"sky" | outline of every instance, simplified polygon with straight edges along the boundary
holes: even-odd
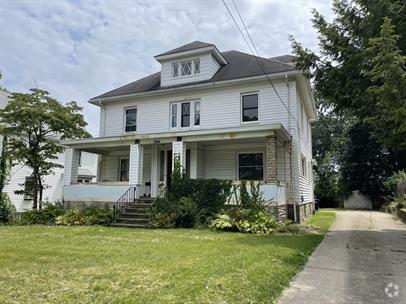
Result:
[[[0,0],[0,70],[2,74],[0,85],[13,92],[26,92],[33,87],[38,87],[46,90],[61,102],[76,101],[83,107],[88,129],[94,136],[98,136],[99,122],[99,107],[87,103],[90,98],[158,71],[160,66],[153,56],[190,42],[198,40],[215,44],[220,51],[235,50],[250,53],[249,49],[221,0],[183,0],[163,1],[153,0],[147,1],[125,0],[24,0]],[[314,8],[331,20],[331,0],[284,0],[250,1],[234,0],[245,22],[260,55],[264,57],[269,57],[292,53],[288,36],[292,35],[306,47],[318,51],[317,34],[311,24],[311,10]],[[225,0],[233,14],[238,18],[231,0]]]

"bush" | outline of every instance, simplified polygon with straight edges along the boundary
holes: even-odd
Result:
[[[16,210],[14,206],[11,202],[7,194],[8,193],[1,193],[0,200],[0,224],[8,224],[13,222],[16,214]]]
[[[22,213],[21,224],[28,225],[38,224],[49,225],[55,225],[57,217],[64,213],[64,210],[61,203],[57,201],[54,205],[49,203],[44,203],[43,209],[37,210],[32,210]]]
[[[269,214],[264,211],[260,211],[252,209],[232,208],[231,209],[224,211],[216,216],[216,218],[211,222],[210,227],[215,230],[230,231],[239,231],[245,233],[253,233],[257,234],[262,233],[272,233],[278,226],[277,222],[273,216]]]
[[[108,209],[102,208],[74,208],[66,211],[66,213],[57,217],[56,220],[56,224],[61,225],[65,225],[69,226],[72,225],[109,225],[113,220],[113,216],[112,212]]]
[[[239,205],[244,209],[252,209],[260,211],[265,211],[265,201],[263,198],[263,193],[260,189],[260,183],[255,183],[257,182],[251,180],[249,184],[250,188],[248,191],[247,185],[247,181],[243,180],[239,184],[233,185],[231,195],[230,193],[230,198],[234,197],[234,199],[237,203]]]

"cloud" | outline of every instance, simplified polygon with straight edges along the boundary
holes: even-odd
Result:
[[[86,102],[90,98],[159,70],[159,65],[152,56],[195,40],[200,40],[216,44],[219,49],[223,51],[233,49],[248,52],[249,51],[221,0],[193,1],[149,1],[145,2],[132,0],[102,1],[83,0],[79,1],[34,1],[4,0],[0,5],[0,69],[3,75],[2,85],[12,91],[26,91],[36,83],[39,87],[46,89],[60,101],[76,100],[83,107],[89,130],[93,135],[98,135],[99,115],[98,108]],[[331,18],[330,1],[301,0],[249,1],[235,0],[261,56],[270,57],[291,52],[288,35],[292,34],[308,48],[317,49],[316,33],[310,24],[311,8],[315,8]],[[232,2],[227,0],[228,5],[237,18]]]

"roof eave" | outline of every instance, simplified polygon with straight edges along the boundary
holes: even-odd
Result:
[[[216,58],[219,62],[219,63],[223,65],[227,64],[227,60],[225,58],[217,48],[217,47],[213,46],[209,46],[207,47],[199,48],[191,50],[178,52],[164,55],[158,55],[154,56],[155,59],[159,62],[160,62],[177,58],[182,57],[191,56],[202,53],[211,51],[212,52],[213,52]]]
[[[171,87],[164,89],[144,92],[113,96],[109,97],[99,98],[93,98],[88,101],[89,103],[100,106],[104,102],[130,98],[133,97],[144,97],[148,96],[161,95],[175,91],[180,91],[194,89],[209,87],[217,85],[221,86],[236,83],[248,81],[254,81],[261,80],[269,78],[276,78],[283,77],[286,75],[293,75],[302,74],[302,72],[298,70],[290,70],[292,71],[287,71],[269,74],[249,77],[243,78],[239,78],[230,80],[216,81],[203,83],[192,85],[193,84],[180,87]]]

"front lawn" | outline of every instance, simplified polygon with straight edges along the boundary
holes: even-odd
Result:
[[[270,303],[275,300],[292,277],[303,265],[313,250],[323,238],[323,234],[293,235],[252,235],[236,233],[223,233],[206,230],[181,229],[165,230],[144,230],[109,228],[99,226],[85,227],[10,226],[0,228],[0,303],[217,303]],[[334,219],[334,212],[320,212],[310,220],[312,225],[321,225],[324,232]]]

